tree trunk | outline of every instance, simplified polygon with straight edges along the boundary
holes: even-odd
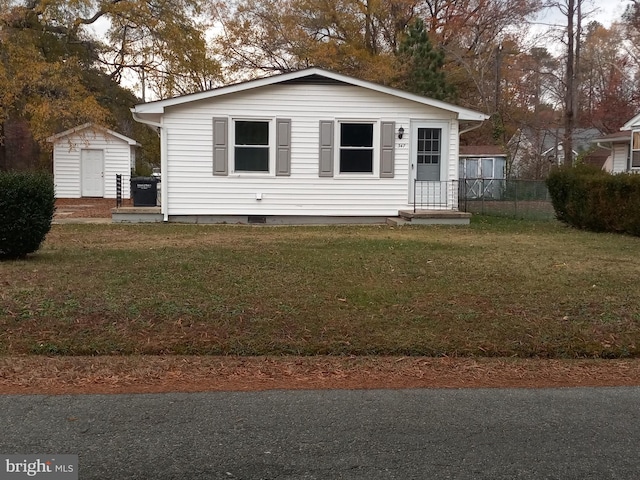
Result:
[[[573,134],[578,107],[577,108],[578,98],[577,92],[579,81],[580,54],[581,32],[581,8],[582,0],[567,0],[567,47],[565,103],[564,124],[565,129],[563,145],[564,155],[564,165],[569,166],[573,166]]]

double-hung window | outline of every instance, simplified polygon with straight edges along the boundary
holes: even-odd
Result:
[[[374,123],[362,123],[340,122],[339,169],[340,173],[373,173],[374,169]]]
[[[270,139],[270,128],[269,121],[251,120],[235,120],[234,125],[234,158],[235,162],[234,169],[235,172],[269,172],[270,154],[269,137]]]
[[[291,176],[291,119],[283,118],[276,118],[266,119],[218,117],[213,117],[213,175],[218,176],[253,174],[261,175],[286,176]]]
[[[395,167],[395,147],[396,129],[394,121],[364,119],[360,120],[347,119],[343,120],[319,120],[319,177],[333,177],[352,178],[357,177],[368,178],[374,176],[381,178],[393,178]]]

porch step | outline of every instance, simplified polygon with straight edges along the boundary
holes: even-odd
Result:
[[[469,225],[470,223],[471,213],[449,210],[418,210],[414,212],[413,210],[402,210],[398,212],[399,220],[401,220],[406,224],[417,224],[434,225],[438,224],[447,225]]]
[[[163,222],[163,217],[160,207],[120,207],[111,209],[112,223],[158,223]]]
[[[396,226],[409,225],[412,223],[409,221],[399,217],[391,217],[386,219],[386,224],[392,226]]]

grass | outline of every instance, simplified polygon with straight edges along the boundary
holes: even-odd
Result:
[[[640,276],[640,238],[577,231],[553,222],[531,222],[475,217],[470,228],[361,226],[339,227],[259,227],[160,225],[55,225],[41,250],[26,261],[0,262],[0,354],[97,355],[101,354],[398,355],[575,358],[640,357],[640,298],[637,281]]]

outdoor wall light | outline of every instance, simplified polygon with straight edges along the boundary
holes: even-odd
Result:
[[[398,131],[398,138],[401,139],[403,138],[404,132],[404,128],[401,126]]]

